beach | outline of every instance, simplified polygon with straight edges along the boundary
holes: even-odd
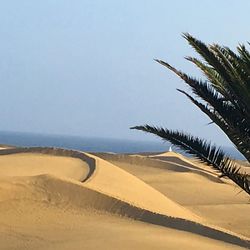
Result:
[[[79,151],[51,148],[2,148],[0,152],[0,243],[1,249],[246,249],[250,248],[250,237],[249,196],[238,188],[233,182],[225,178],[218,178],[218,173],[210,167],[200,163],[196,160],[174,152],[139,154],[87,153]]]

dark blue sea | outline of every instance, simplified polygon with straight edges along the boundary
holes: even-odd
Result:
[[[130,140],[118,139],[96,138],[71,136],[47,135],[35,134],[31,133],[9,132],[0,132],[0,144],[4,144],[18,146],[40,146],[57,147],[69,149],[81,150],[87,152],[103,152],[126,153],[151,152],[159,152],[168,151],[170,144],[161,141],[161,140],[152,142],[148,141],[142,141]],[[232,147],[225,147],[223,148],[231,157],[238,159],[243,159],[243,156],[239,153]],[[178,151],[177,149],[173,148],[174,150]]]

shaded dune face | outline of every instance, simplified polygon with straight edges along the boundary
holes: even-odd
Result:
[[[49,236],[45,232],[51,232],[51,228],[59,227],[60,234],[70,226],[72,232],[78,228],[91,231],[98,231],[97,218],[105,224],[112,235],[118,232],[120,227],[124,222],[124,218],[131,218],[135,221],[131,229],[139,229],[142,222],[146,223],[144,227],[154,231],[154,226],[161,226],[162,230],[176,230],[182,234],[189,234],[202,244],[206,245],[207,238],[211,240],[210,245],[219,244],[222,249],[230,249],[245,248],[249,246],[248,239],[242,235],[208,224],[206,220],[192,211],[170,199],[165,195],[140,179],[136,176],[117,166],[96,156],[75,151],[68,151],[57,149],[44,149],[38,153],[38,149],[27,149],[26,152],[8,151],[7,155],[0,156],[0,163],[3,167],[0,171],[0,215],[0,223],[10,228],[13,223],[24,232],[31,234],[40,232],[45,238]],[[73,243],[68,241],[65,245],[48,242],[45,248],[58,249],[63,249]],[[0,227],[4,234],[4,239],[0,237],[0,243],[10,245],[11,236],[6,238],[8,234]],[[81,240],[87,241],[90,249],[95,249],[96,245],[81,235]],[[37,244],[35,240],[30,243],[30,250]],[[103,242],[110,242],[111,239],[100,237]],[[126,225],[131,227],[131,220],[125,220]],[[19,243],[24,245],[24,239],[19,236]],[[59,218],[61,225],[54,221],[60,213]],[[169,243],[169,238],[164,238],[165,244]],[[87,229],[82,220],[88,221]],[[114,221],[113,225],[103,221]],[[110,249],[117,248],[110,243]],[[77,223],[73,221],[80,216]],[[22,224],[26,217],[26,225]],[[77,230],[74,235],[80,234]],[[31,208],[32,212],[27,213]],[[21,231],[15,233],[21,234]]]

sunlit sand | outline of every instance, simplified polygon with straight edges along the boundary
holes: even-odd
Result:
[[[250,238],[249,197],[238,189],[233,183],[228,180],[218,178],[216,173],[208,167],[194,162],[179,154],[172,152],[156,155],[143,155],[89,154],[79,152],[75,154],[58,151],[55,155],[53,149],[49,150],[42,154],[31,149],[26,152],[18,152],[0,155],[0,243],[1,249],[127,249],[247,249],[250,245]]]

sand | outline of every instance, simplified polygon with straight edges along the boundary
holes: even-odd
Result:
[[[74,179],[79,181],[86,178],[88,171],[88,167],[87,163],[80,160],[81,159],[76,159],[68,157],[56,156],[50,157],[52,156],[42,154],[34,153],[18,153],[20,154],[6,155],[2,155],[0,158],[0,176],[34,176],[44,174],[48,174],[55,175],[59,177],[66,177]]]
[[[78,152],[56,151],[52,149],[41,153],[37,150],[31,149],[26,152],[15,150],[0,154],[0,162],[0,249],[175,249],[245,249],[250,248],[250,219],[248,215],[250,207],[249,197],[238,189],[230,180],[218,179],[216,173],[208,167],[194,162],[174,152],[151,156],[142,156],[107,154],[89,154]]]

